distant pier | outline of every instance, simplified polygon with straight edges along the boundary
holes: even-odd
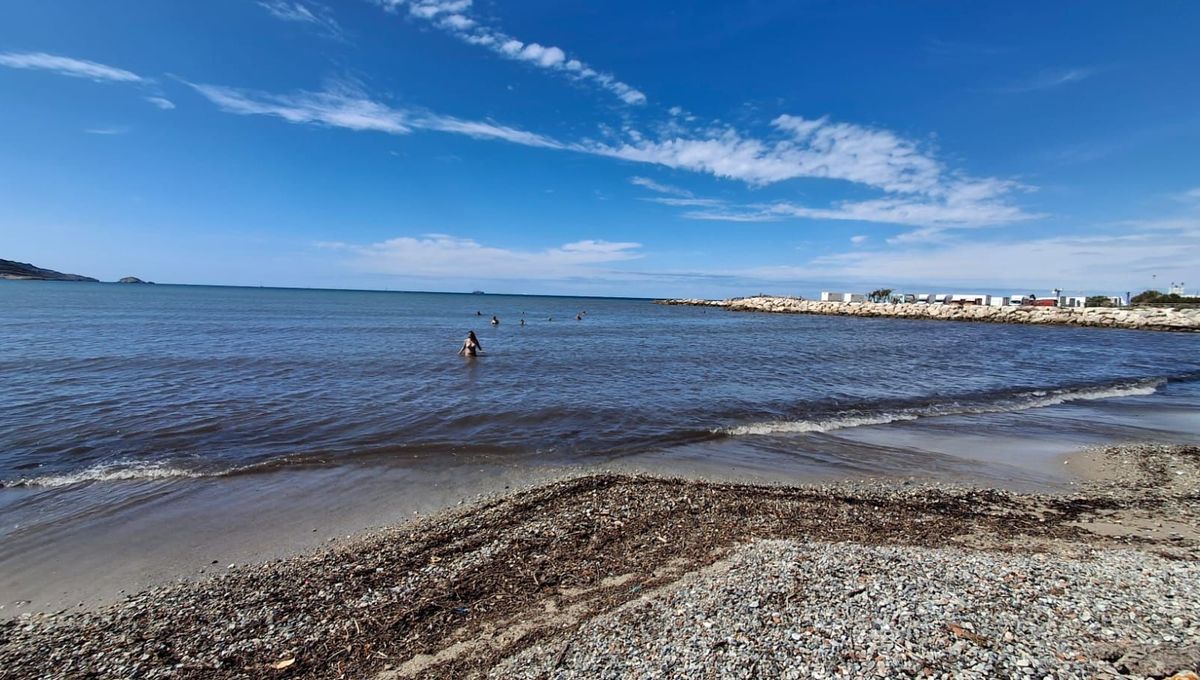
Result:
[[[1165,331],[1200,331],[1200,308],[1174,307],[1057,307],[1035,306],[988,306],[982,305],[852,302],[824,302],[799,298],[763,295],[725,300],[683,299],[656,300],[657,304],[718,307],[733,311],[868,317],[902,318],[1025,324],[1062,325]]]

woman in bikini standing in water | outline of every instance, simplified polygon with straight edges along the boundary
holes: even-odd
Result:
[[[474,332],[470,330],[464,341],[462,347],[458,353],[460,356],[473,357],[477,356],[483,349]]]

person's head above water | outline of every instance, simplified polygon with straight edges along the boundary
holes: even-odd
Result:
[[[473,330],[469,330],[467,336],[469,340],[477,342],[477,338]]]

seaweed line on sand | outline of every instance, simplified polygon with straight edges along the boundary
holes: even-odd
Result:
[[[665,601],[698,577],[757,559],[768,566],[821,561],[824,575],[879,559],[871,550],[893,550],[897,564],[946,561],[945,550],[967,551],[979,565],[1044,557],[1074,565],[1095,562],[1097,551],[1128,551],[1159,566],[1164,578],[1197,562],[1195,501],[1200,500],[1200,449],[1186,446],[1130,445],[1094,451],[1071,462],[1095,474],[1072,494],[1032,495],[946,485],[872,481],[796,487],[715,483],[612,474],[586,475],[499,497],[374,533],[311,555],[236,568],[212,579],[148,590],[100,611],[18,618],[0,624],[0,678],[258,678],[304,678],[503,677],[516,658],[527,677],[586,677],[601,671],[587,651],[605,634],[609,645],[625,644],[610,626],[626,608]],[[1162,645],[1187,656],[1186,640],[1196,632],[1194,616],[1160,637],[1108,626],[1077,645],[1082,659],[1031,658],[1030,664],[1063,663],[1055,678],[1136,672],[1133,643]],[[682,645],[670,664],[609,669],[609,677],[753,677],[739,659],[767,665],[768,657],[750,647],[740,657],[729,641],[711,649]],[[888,652],[923,676],[969,670],[939,656],[925,664],[919,652],[934,639],[908,630],[909,655]],[[849,631],[838,648],[843,663],[868,663],[853,654],[892,658]],[[773,668],[784,676],[816,663],[833,677],[840,667],[797,650]],[[1189,586],[1146,589],[1200,609],[1200,577]],[[974,645],[972,624],[938,621],[936,630],[952,644]],[[779,607],[778,615],[823,621],[819,602],[811,609]],[[740,583],[774,583],[763,569],[738,571]],[[793,629],[795,635],[818,635],[814,624]],[[1027,669],[1015,654],[995,660]],[[1146,596],[1146,608],[1169,606]],[[1054,600],[1054,586],[1046,583],[1043,595]],[[1141,656],[1153,659],[1160,650],[1145,648]],[[994,594],[974,604],[983,612]]]

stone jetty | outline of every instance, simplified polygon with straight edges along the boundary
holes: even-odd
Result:
[[[1167,331],[1200,331],[1200,308],[1154,307],[1111,308],[1103,307],[1074,308],[1056,307],[1008,306],[1001,307],[976,305],[889,303],[859,302],[855,303],[825,302],[789,297],[763,295],[725,300],[681,299],[656,301],[661,304],[718,307],[733,311],[740,311],[865,317],[877,317],[1077,326]]]

